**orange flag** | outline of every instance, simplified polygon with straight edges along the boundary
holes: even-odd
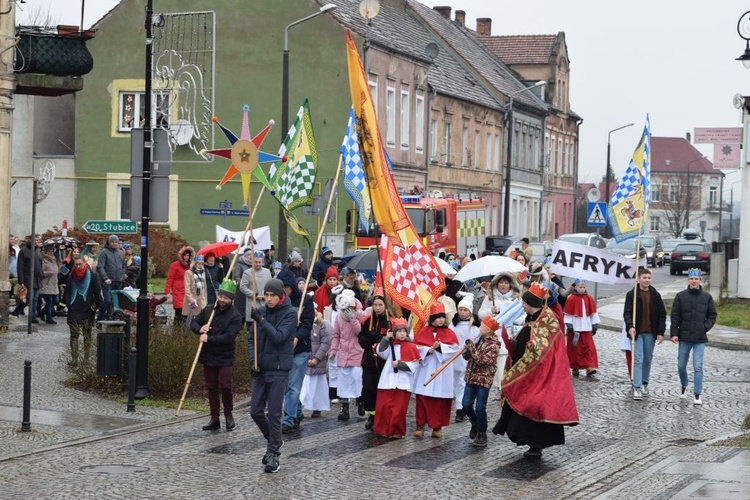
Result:
[[[377,123],[376,113],[365,72],[351,34],[347,30],[347,55],[351,95],[358,135],[359,148],[372,205],[372,211],[382,234],[380,245],[380,257],[386,293],[398,304],[418,315],[424,322],[427,318],[430,304],[438,298],[445,289],[444,279],[434,258],[424,245],[407,215],[390,171]]]

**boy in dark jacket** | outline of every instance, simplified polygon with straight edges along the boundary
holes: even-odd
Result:
[[[469,435],[474,446],[483,447],[487,445],[486,431],[488,426],[487,419],[486,405],[497,367],[497,360],[500,350],[500,342],[495,332],[501,326],[493,316],[488,316],[481,322],[479,342],[475,344],[473,339],[466,339],[463,356],[468,362],[465,378],[466,382],[462,404],[463,411],[471,422],[471,429]]]
[[[268,281],[264,289],[265,305],[252,310],[251,317],[257,324],[257,336],[250,334],[248,340],[248,352],[253,379],[250,414],[267,442],[267,451],[262,460],[265,472],[272,473],[278,472],[280,449],[282,444],[281,429],[282,405],[287,386],[289,373],[293,366],[294,350],[293,341],[297,326],[297,315],[289,297],[285,294],[283,282],[275,278]]]
[[[227,432],[233,430],[236,426],[233,417],[232,374],[237,336],[242,327],[242,319],[239,313],[232,305],[236,289],[236,282],[226,279],[217,291],[217,303],[208,305],[197,315],[193,317],[190,326],[191,331],[200,335],[200,341],[204,344],[198,361],[204,365],[204,379],[208,393],[211,418],[208,424],[202,427],[204,431],[220,430],[220,396],[223,403],[226,427]]]
[[[703,386],[703,357],[708,331],[714,326],[717,315],[712,296],[701,289],[702,277],[700,269],[689,269],[688,274],[688,288],[678,293],[673,302],[671,317],[671,339],[673,343],[679,343],[678,354],[678,372],[681,383],[681,398],[685,398],[688,382],[687,363],[692,349],[693,354],[694,384],[694,405],[702,405],[701,395]]]

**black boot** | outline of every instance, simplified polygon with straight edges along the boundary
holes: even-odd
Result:
[[[226,416],[225,420],[226,422],[226,431],[228,432],[233,430],[236,426],[235,420],[234,420],[233,416]]]
[[[349,412],[349,403],[342,403],[342,407],[340,412],[338,416],[338,420],[344,421],[349,420],[350,417]]]
[[[455,419],[455,423],[460,423],[464,421],[466,416],[464,411],[461,409],[457,410],[456,409]]]
[[[358,416],[364,416],[366,412],[365,411],[364,403],[359,397],[357,400],[357,406]]]
[[[202,430],[207,431],[211,431],[220,430],[220,422],[218,418],[217,419],[213,419],[207,424],[202,427]]]
[[[486,432],[479,432],[473,442],[472,441],[473,446],[480,447],[486,447],[487,443],[487,439]]]
[[[374,415],[370,414],[368,417],[365,427],[366,430],[372,430],[372,429],[374,425]]]

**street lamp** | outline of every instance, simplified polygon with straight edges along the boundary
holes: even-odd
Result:
[[[734,60],[741,61],[745,68],[750,68],[750,11],[743,13],[738,22],[737,30],[740,37],[746,41],[746,47],[742,55]]]
[[[632,126],[635,124],[633,123],[629,123],[627,124],[613,129],[608,132],[607,148],[607,154],[605,184],[605,198],[607,205],[609,205],[611,194],[610,188],[611,168],[611,137],[612,133]]]
[[[729,216],[729,227],[730,225],[729,234],[729,240],[733,240],[733,222],[734,224],[733,218],[734,206],[733,199],[734,185],[739,184],[743,181],[739,180],[731,183],[730,187]],[[721,217],[723,220],[723,206],[721,214],[722,213]],[[719,238],[723,238],[723,234],[721,234]],[[723,195],[724,190],[721,194]]]
[[[285,27],[284,34],[283,62],[282,69],[282,106],[281,129],[281,143],[283,144],[287,134],[289,126],[288,122],[289,106],[289,51],[288,42],[289,30],[293,27],[323,14],[336,8],[336,4],[329,3],[320,7],[319,11],[289,24]],[[279,206],[278,221],[278,255],[285,259],[287,255],[287,224],[284,211],[284,207]]]
[[[511,171],[513,124],[513,101],[515,96],[521,93],[529,91],[542,86],[546,85],[547,81],[541,80],[530,86],[508,94],[509,101],[505,107],[505,115],[506,127],[508,135],[506,157],[505,188],[504,199],[503,224],[504,234],[509,235],[510,203]]]
[[[700,157],[690,161],[687,164],[687,187],[686,198],[685,221],[685,229],[689,229],[689,218],[691,201],[690,170],[690,166],[691,164],[702,160],[706,158],[704,154]]]

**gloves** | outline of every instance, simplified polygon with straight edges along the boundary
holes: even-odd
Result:
[[[566,324],[567,333],[571,334],[575,332],[574,331],[572,324]]]
[[[470,339],[466,339],[465,341],[465,345],[468,349],[473,343],[474,342]]]
[[[262,373],[258,370],[252,369],[251,367],[251,375],[253,379],[257,379],[260,378],[261,374]]]
[[[259,308],[253,308],[251,311],[251,315],[250,315],[253,321],[258,322],[262,321],[263,318]]]
[[[592,325],[592,336],[596,335],[598,327],[596,326],[598,325]]]

